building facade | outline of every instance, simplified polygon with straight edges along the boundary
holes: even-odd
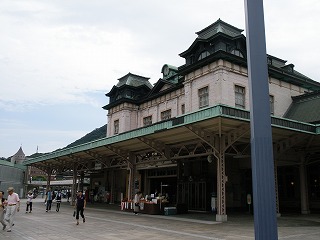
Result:
[[[108,112],[108,129],[107,136],[112,136],[174,118],[209,107],[219,105],[225,105],[241,109],[249,110],[249,98],[246,50],[246,41],[241,30],[219,20],[197,33],[198,37],[187,50],[179,55],[185,59],[185,65],[176,67],[165,64],[162,69],[163,76],[152,88],[147,78],[135,75],[130,73],[120,79],[118,84],[106,95],[110,98],[110,103],[104,107]],[[175,186],[172,190],[176,202],[178,198],[188,202],[188,209],[199,210],[210,210],[209,200],[211,195],[215,195],[217,190],[213,181],[217,170],[204,159],[192,161],[179,166],[169,169],[172,179],[163,180],[164,176],[157,174],[166,170],[140,170],[139,178],[148,178],[145,182],[146,187],[145,191],[149,192],[155,187],[160,187],[160,180]],[[269,78],[270,114],[280,118],[284,117],[292,105],[294,98],[315,92],[319,95],[320,84],[312,80],[295,70],[293,64],[287,64],[284,60],[267,54]],[[251,193],[251,172],[249,160],[241,165],[247,165],[247,169],[243,169],[233,158],[226,157],[228,175],[228,181],[226,193],[226,199],[229,208],[246,208],[246,196]],[[287,174],[289,167],[279,167],[279,194],[285,202],[293,207],[299,207],[299,187],[296,183],[299,178],[299,172],[295,166]],[[179,175],[180,172],[187,177],[186,181]],[[204,201],[200,203],[196,198],[196,194]],[[319,181],[318,176],[313,181]],[[159,180],[157,181],[155,176],[159,176]],[[243,150],[237,148],[238,152]],[[141,91],[142,87],[146,91]]]
[[[216,220],[227,221],[227,209],[232,210],[248,211],[247,198],[252,192],[250,137],[249,97],[246,49],[246,40],[241,30],[220,20],[198,32],[196,38],[187,50],[179,55],[185,59],[185,64],[178,67],[166,64],[161,69],[163,76],[152,86],[148,78],[130,73],[120,78],[118,83],[106,95],[110,99],[109,104],[103,107],[108,113],[107,138],[52,153],[30,160],[25,164],[35,166],[48,172],[73,171],[74,178],[90,175],[92,190],[109,192],[110,202],[117,202],[132,197],[138,189],[149,195],[157,190],[169,195],[170,202],[176,206],[181,213],[185,210],[208,211],[216,211]],[[275,56],[267,55],[270,105],[274,151],[277,212],[290,211],[309,213],[320,209],[319,169],[320,151],[320,100],[320,83],[313,80],[298,72],[293,65]]]

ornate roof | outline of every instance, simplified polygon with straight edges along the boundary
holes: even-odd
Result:
[[[198,35],[198,38],[205,39],[207,39],[220,32],[230,36],[233,37],[239,36],[244,31],[241,29],[239,29],[223,21],[219,18],[217,21],[200,31],[195,33]]]
[[[126,85],[136,87],[140,86],[145,85],[151,89],[152,89],[153,86],[152,85],[149,81],[150,78],[148,78],[133,74],[129,72],[128,74],[118,79],[119,81],[117,85],[115,86],[120,87],[124,85]]]

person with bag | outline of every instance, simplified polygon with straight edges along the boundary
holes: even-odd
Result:
[[[142,193],[143,192],[139,191],[135,194],[134,201],[134,214],[137,215],[138,215],[138,213],[140,210],[140,200],[142,197]]]
[[[82,192],[83,191],[78,191],[77,194],[76,202],[75,206],[76,212],[76,221],[77,219],[76,225],[79,225],[79,212],[83,220],[83,223],[85,223],[85,217],[83,213],[86,206],[86,201],[85,197]]]
[[[46,212],[50,211],[51,209],[53,197],[53,194],[50,187],[49,187],[47,192],[46,195],[45,201],[46,205]]]
[[[57,193],[55,198],[56,202],[56,212],[59,212],[60,208],[61,202],[62,197],[61,190],[58,190],[58,193]]]
[[[32,211],[32,201],[34,197],[33,192],[30,190],[28,193],[27,198],[27,202],[26,213],[28,213],[28,210],[30,214]],[[30,211],[29,209],[30,206]]]

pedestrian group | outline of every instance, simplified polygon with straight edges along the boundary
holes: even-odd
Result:
[[[6,200],[4,197],[4,192],[0,190],[0,223],[2,224],[3,230],[6,230],[7,232],[11,232],[14,225],[14,221],[15,213],[20,211],[20,199],[18,194],[13,191],[15,191],[13,187],[9,187],[7,190],[8,196]],[[82,218],[84,224],[85,221],[84,210],[86,207],[86,198],[82,191],[78,191],[76,198],[74,215],[76,218],[76,225],[79,225],[79,214]],[[61,203],[62,195],[60,189],[56,195],[50,187],[46,193],[45,204],[46,208],[46,212],[51,211],[52,201],[56,199],[56,211],[59,212]],[[33,200],[35,197],[34,193],[30,190],[26,196],[27,200],[26,205],[26,213],[32,213]],[[70,194],[69,190],[67,195],[69,200]]]

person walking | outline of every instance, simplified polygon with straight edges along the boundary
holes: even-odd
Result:
[[[140,200],[142,197],[142,193],[143,192],[139,191],[135,194],[134,199],[134,214],[137,215],[138,215],[138,213],[140,210]]]
[[[45,202],[46,204],[46,212],[50,211],[51,210],[53,195],[51,189],[52,188],[49,188],[46,194]]]
[[[77,192],[76,205],[75,204],[76,212],[76,221],[77,219],[76,225],[79,225],[79,212],[83,220],[83,224],[85,222],[85,218],[84,213],[83,213],[86,206],[86,202],[85,197],[82,192],[83,191],[79,191]]]
[[[58,190],[58,193],[57,193],[55,198],[56,202],[56,212],[59,212],[61,203],[62,195],[61,190]]]
[[[67,202],[69,202],[69,198],[71,197],[71,193],[70,190],[68,190],[66,196],[67,194]]]
[[[5,203],[6,201],[4,197],[4,192],[2,191],[0,191],[0,221],[3,227],[3,230],[5,230],[6,226],[4,219],[5,209]]]
[[[5,222],[8,227],[7,232],[11,232],[11,227],[12,229],[14,217],[16,212],[19,212],[20,208],[20,199],[18,194],[14,192],[14,188],[13,187],[9,187],[7,191],[8,192],[8,196],[6,206],[6,210],[5,219],[4,217]]]
[[[26,209],[26,213],[28,213],[28,210],[30,214],[32,211],[32,201],[34,197],[33,192],[30,190],[27,195],[27,204],[26,202],[27,206]],[[30,206],[30,211],[29,209]]]

